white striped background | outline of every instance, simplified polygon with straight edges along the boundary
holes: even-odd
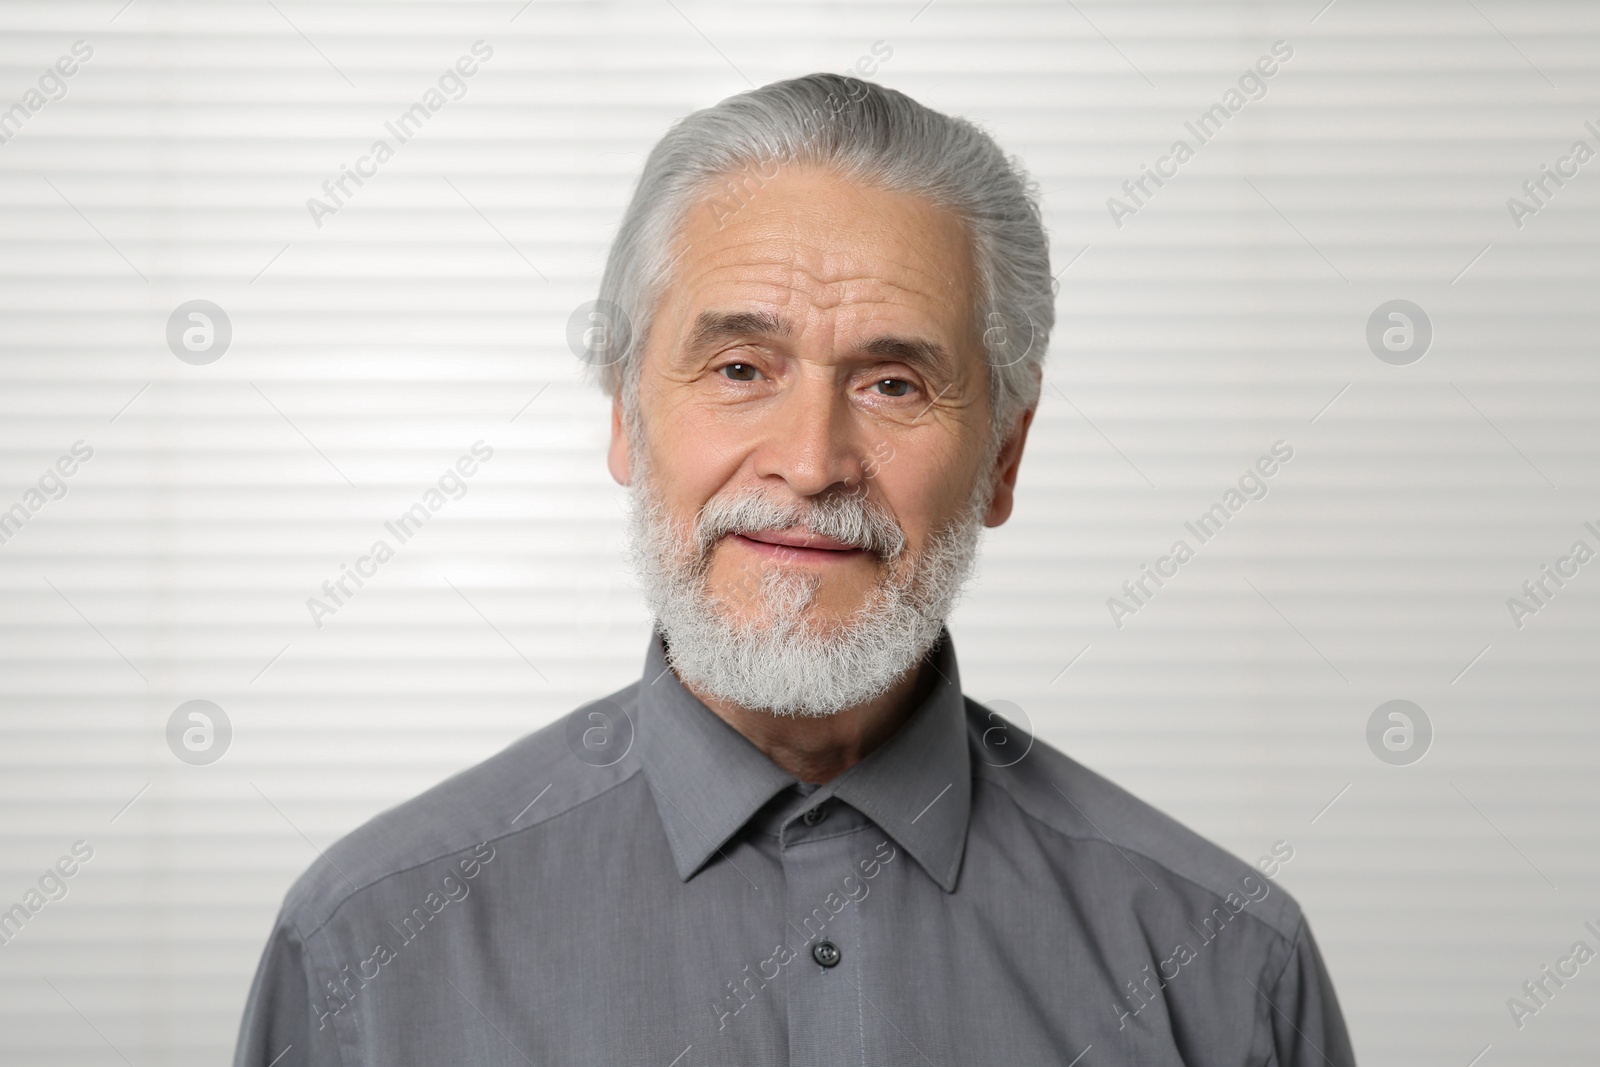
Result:
[[[969,693],[1023,706],[1043,736],[1249,860],[1282,837],[1297,850],[1280,878],[1312,914],[1364,1065],[1592,1063],[1600,1037],[1600,964],[1588,966],[1519,1032],[1504,1003],[1600,919],[1600,728],[1595,709],[1600,563],[1588,566],[1518,631],[1504,602],[1599,520],[1595,275],[1600,162],[1589,164],[1518,230],[1504,200],[1600,120],[1600,7],[1575,0],[985,3],[421,2],[8,2],[0,7],[0,108],[10,107],[79,39],[95,54],[0,151],[0,509],[81,439],[95,455],[0,551],[0,908],[10,907],[80,838],[95,856],[0,954],[0,1063],[216,1065],[228,1058],[249,976],[283,890],[323,847],[368,817],[634,675],[647,624],[620,555],[623,497],[603,470],[606,412],[564,344],[566,316],[594,293],[607,245],[644,154],[674,118],[753,85],[818,69],[843,72],[881,40],[894,48],[877,79],[988,127],[1040,180],[1060,283],[1059,320],[1014,520],[989,538],[981,574],[954,621]],[[1280,438],[1296,450],[1270,486],[1120,631],[1104,603]],[[455,500],[319,630],[304,603],[478,439],[496,451]],[[1117,229],[1104,204],[1280,38],[1295,57],[1144,209]],[[320,230],[304,205],[479,38],[494,58]],[[1434,722],[1433,750],[1414,766],[1387,766],[1366,749],[1367,715],[1393,697],[1417,701]],[[165,746],[167,716],[196,697],[216,701],[233,722],[232,748],[212,766],[184,765]],[[1367,315],[1394,297],[1420,303],[1436,332],[1421,362],[1391,367],[1366,349]],[[166,349],[167,315],[195,297],[222,305],[235,333],[223,359],[193,367]]]

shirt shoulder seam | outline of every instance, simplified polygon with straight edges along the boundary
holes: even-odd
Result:
[[[311,1000],[310,1007],[313,1013],[316,1011],[316,998],[321,994],[314,983],[319,962],[313,957],[321,954],[318,944],[314,944],[311,938],[323,928],[320,926],[309,935],[302,935],[301,944],[302,957],[301,966]],[[343,1067],[348,1061],[345,1054],[346,1035],[342,1032],[335,1012],[331,1045],[339,1067]],[[361,1035],[357,1034],[348,1038],[355,1049],[359,1049]],[[336,969],[324,965],[323,969],[329,973],[336,973]]]
[[[1308,923],[1303,911],[1298,917],[1293,937],[1287,939],[1289,943],[1283,963],[1267,987],[1276,992],[1286,972],[1296,956],[1299,944]],[[1258,1031],[1264,1023],[1270,1028],[1272,1010],[1276,1010],[1275,1002],[1268,998],[1268,1012],[1260,1014],[1253,1032]],[[1268,1051],[1266,1057],[1262,1062],[1262,1067],[1272,1062],[1274,1054],[1270,1036],[1268,1042]]]
[[[606,795],[637,777],[642,769],[636,766],[633,770],[602,790],[538,821],[505,833],[432,854],[411,864],[384,873],[349,891],[334,904],[325,918],[310,930],[304,930],[295,913],[286,916],[300,934],[302,943],[306,944],[327,926],[348,903],[361,893],[389,879],[412,871],[481,843],[493,844],[547,825]]]
[[[1298,917],[1293,936],[1284,938],[1289,942],[1289,950],[1286,954],[1283,964],[1278,970],[1269,986],[1275,991],[1281,983],[1284,975],[1295,958],[1307,924],[1306,918],[1303,912]]]
[[[974,782],[986,782],[1001,790],[1021,813],[1030,820],[1064,839],[1110,845],[1121,853],[1134,855],[1145,859],[1172,877],[1180,880],[1202,891],[1225,905],[1227,899],[1213,889],[1174,869],[1164,862],[1134,847],[1125,847],[1104,836],[1091,836],[1069,832],[1045,820],[1020,803],[1008,788],[999,781],[974,774]],[[1263,926],[1281,941],[1293,943],[1293,939],[1277,926],[1259,915],[1252,913],[1248,917]],[[1302,912],[1297,914],[1296,933],[1305,920]]]

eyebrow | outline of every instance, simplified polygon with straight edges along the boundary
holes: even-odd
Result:
[[[743,338],[773,337],[788,339],[796,332],[789,320],[770,312],[758,310],[723,312],[707,310],[698,314],[685,347],[686,352],[693,355],[722,342]],[[924,339],[885,335],[872,338],[857,347],[857,351],[880,358],[897,360],[942,377],[949,377],[954,362],[948,350],[938,343]]]
[[[794,330],[789,321],[773,313],[762,311],[721,312],[707,310],[698,315],[686,345],[686,351],[695,354],[724,341],[745,337],[792,337]]]

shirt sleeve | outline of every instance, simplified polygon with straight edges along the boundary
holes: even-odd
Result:
[[[1283,970],[1271,987],[1261,989],[1270,1001],[1272,1053],[1265,1062],[1271,1067],[1354,1067],[1355,1059],[1336,994],[1309,926],[1302,916],[1292,949]]]
[[[331,1017],[316,1018],[310,995],[311,984],[304,947],[293,922],[280,914],[255,976],[243,1014],[233,1067],[341,1067],[342,1062]]]

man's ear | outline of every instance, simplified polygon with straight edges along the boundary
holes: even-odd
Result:
[[[1022,413],[1013,431],[1001,448],[995,462],[998,469],[993,494],[983,522],[989,527],[996,527],[1007,521],[1013,510],[1014,492],[1026,439],[1034,414],[1033,408]]]
[[[631,484],[631,447],[628,434],[624,425],[622,401],[619,392],[613,396],[610,445],[608,452],[608,468],[615,481],[620,485],[627,486]]]

